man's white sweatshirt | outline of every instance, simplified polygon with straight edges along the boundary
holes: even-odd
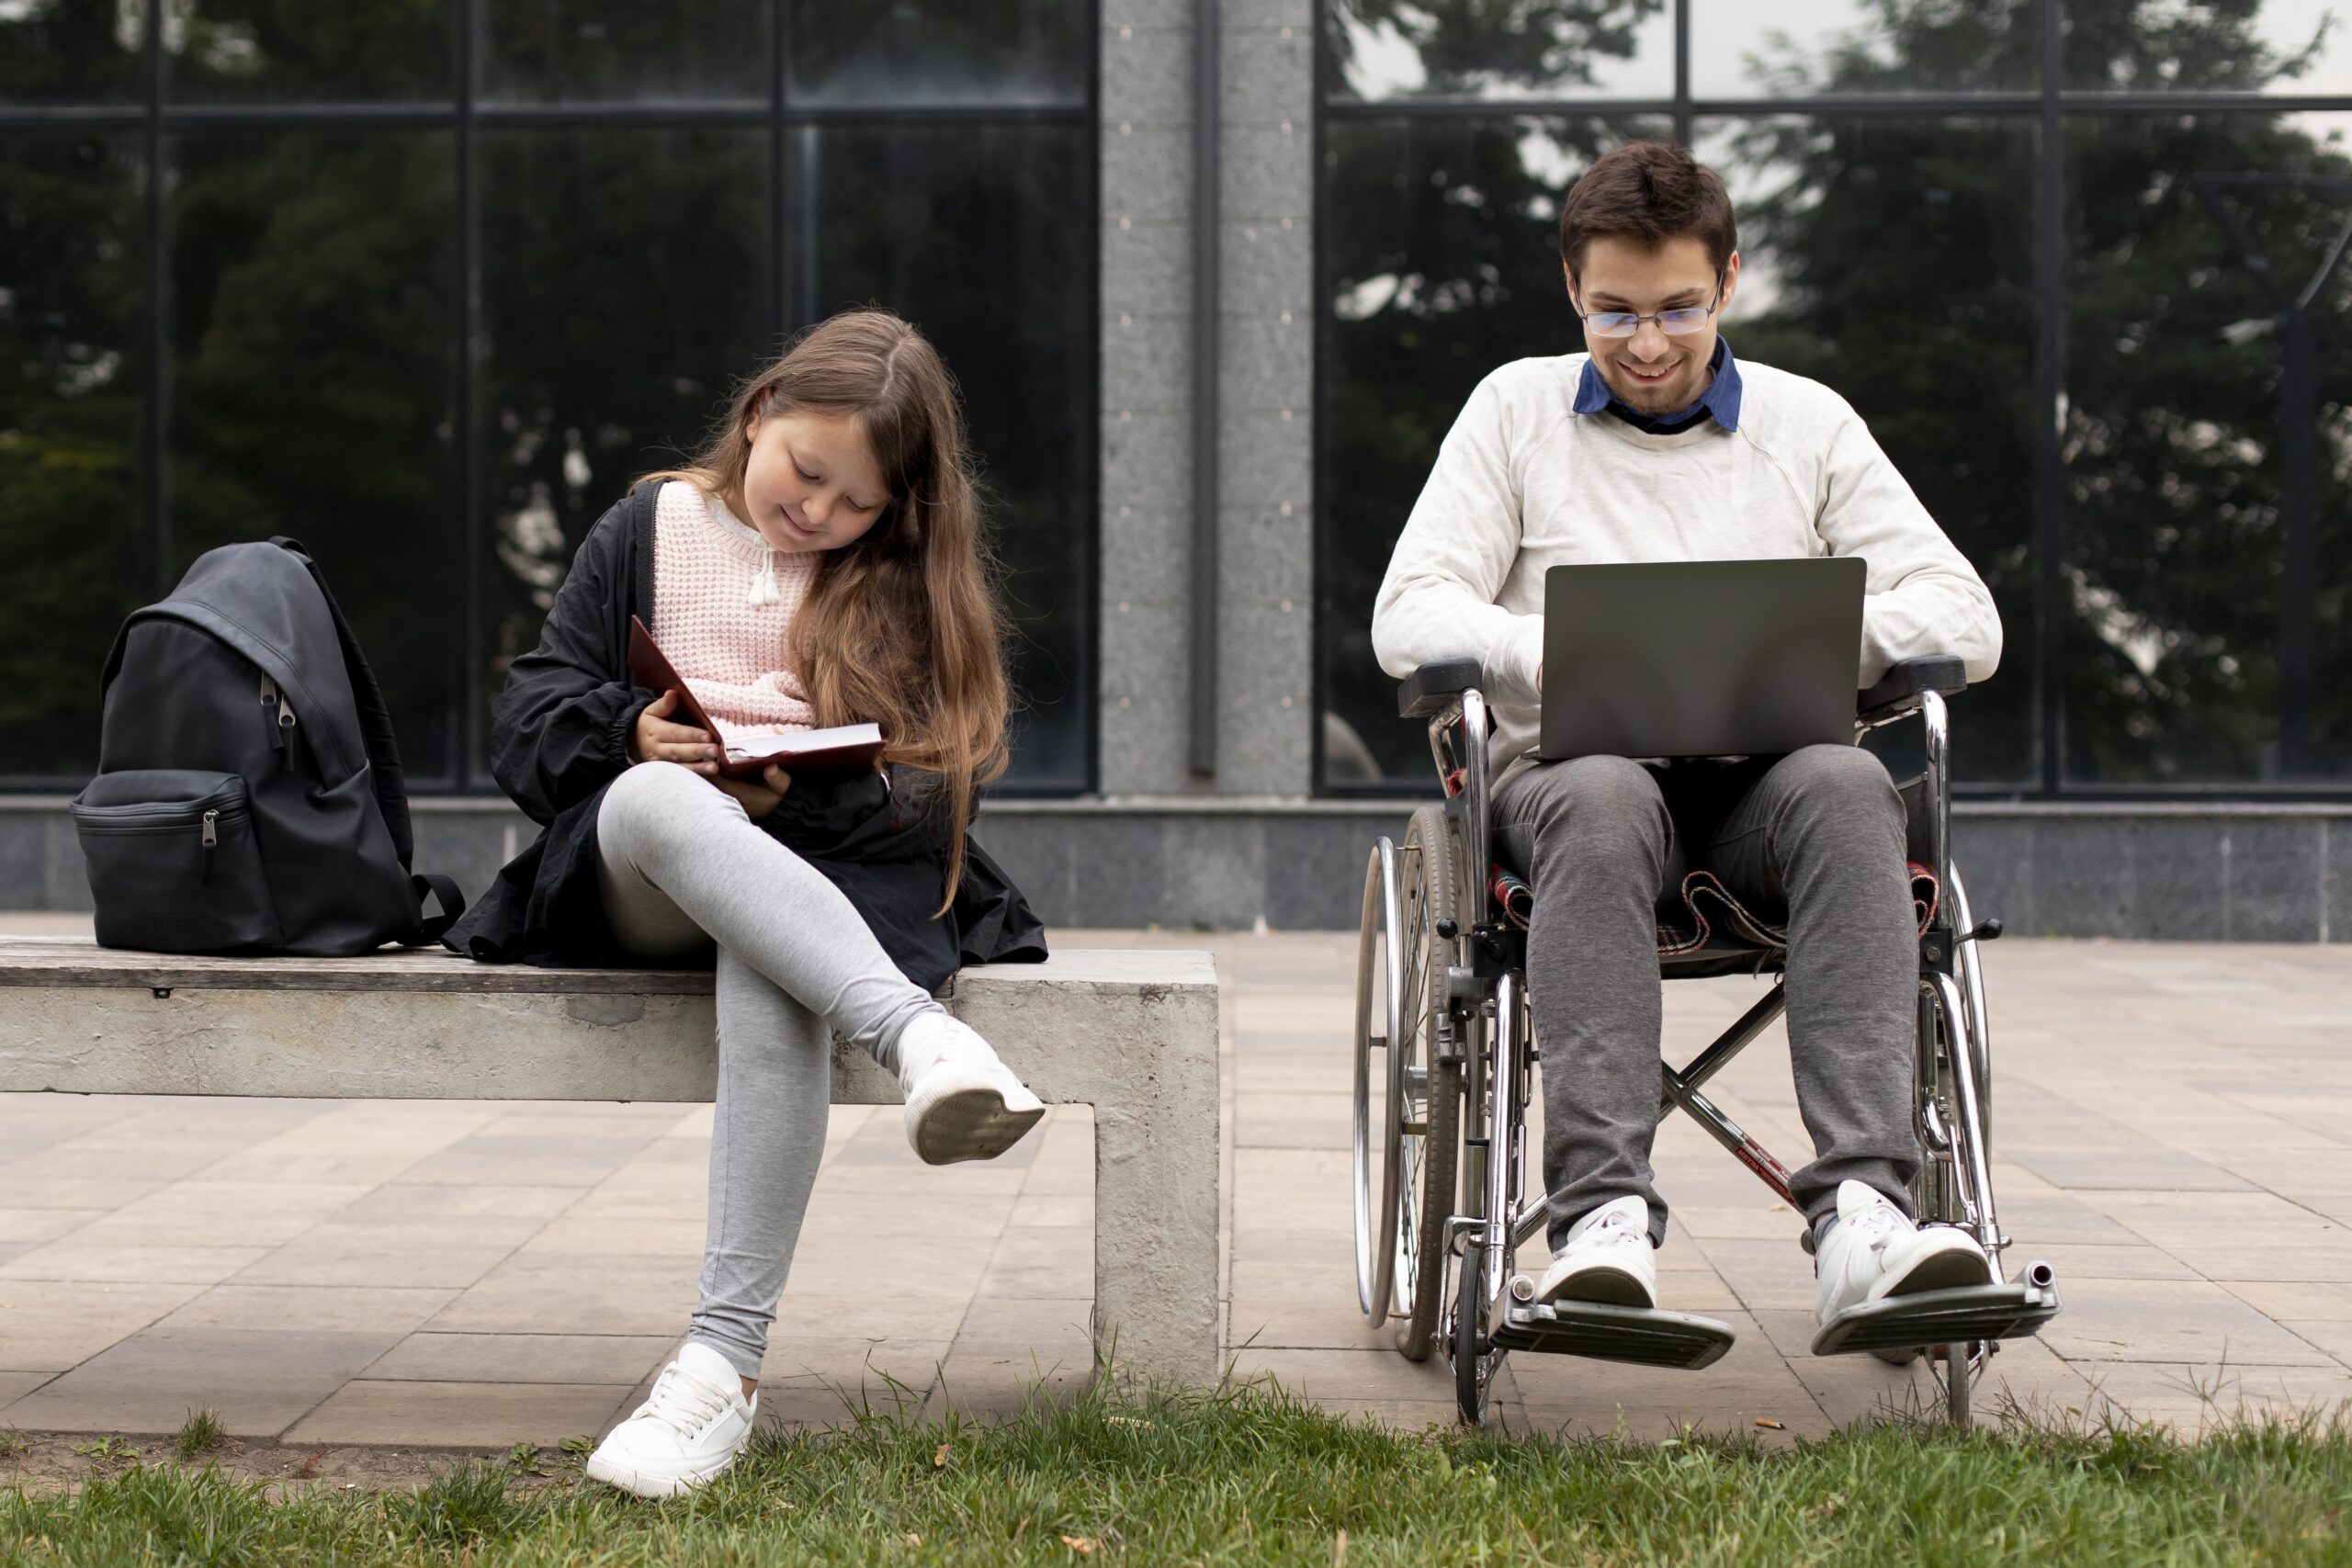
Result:
[[[1868,563],[1858,689],[1874,683],[1895,661],[1934,654],[1962,657],[1971,683],[1989,678],[1997,665],[2002,633],[1991,595],[1843,399],[1818,382],[1744,359],[1736,431],[1707,419],[1676,434],[1646,435],[1610,412],[1577,414],[1573,406],[1586,355],[1506,364],[1479,384],[1453,425],[1396,547],[1374,609],[1373,645],[1384,671],[1401,678],[1430,660],[1474,655],[1482,660],[1496,725],[1489,758],[1497,771],[1533,747],[1539,728],[1544,572],[1559,564],[1858,556]]]

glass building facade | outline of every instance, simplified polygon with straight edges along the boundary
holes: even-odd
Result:
[[[1226,0],[1216,164],[1197,164],[1193,5],[1071,0],[693,0],[659,9],[594,0],[0,0],[0,789],[55,798],[95,765],[99,664],[120,620],[217,542],[288,533],[319,554],[385,681],[419,790],[485,797],[488,701],[536,627],[581,536],[631,479],[696,444],[729,387],[797,325],[872,300],[920,321],[962,378],[1005,559],[1023,704],[1007,794],[1169,799],[1225,793],[1322,809],[1433,788],[1418,728],[1398,722],[1367,635],[1376,582],[1444,433],[1478,378],[1509,359],[1580,348],[1554,250],[1560,199],[1592,157],[1632,137],[1681,137],[1726,175],[1740,209],[1745,272],[1724,331],[1742,356],[1818,378],[1846,396],[1993,589],[2007,631],[2002,671],[1960,706],[1958,758],[1972,793],[2029,799],[2352,799],[2352,33],[2312,0]],[[1198,166],[1223,190],[1221,294],[1192,298]],[[1217,515],[1195,527],[1202,428],[1225,432]],[[1218,767],[1186,766],[1186,701],[1226,726]],[[1188,351],[1214,331],[1223,357],[1204,405]],[[1216,531],[1225,564],[1193,573],[1202,527]]]
[[[2319,4],[2206,0],[1325,0],[1317,73],[1319,297],[1317,472],[1319,788],[1339,795],[1426,788],[1429,761],[1370,655],[1369,611],[1391,547],[1450,423],[1478,378],[1506,360],[1580,350],[1555,252],[1560,197],[1594,156],[1631,137],[1679,137],[1725,175],[1740,216],[1744,276],[1723,330],[1739,355],[1816,378],[1844,394],[1992,589],[2007,628],[2002,671],[1959,709],[1962,773],[1975,793],[2047,796],[2184,794],[2324,795],[2352,792],[2352,35]]]
[[[898,0],[874,7],[796,0],[693,0],[662,7],[591,0],[24,0],[0,5],[0,784],[71,789],[96,766],[98,670],[119,620],[216,543],[289,534],[320,558],[388,690],[414,788],[488,791],[484,724],[508,661],[528,647],[580,537],[635,478],[696,446],[729,389],[796,328],[852,304],[886,304],[923,326],[961,377],[1016,619],[1015,675],[1025,695],[1010,787],[1067,793],[1091,779],[1096,329],[1096,18],[1089,0]]]

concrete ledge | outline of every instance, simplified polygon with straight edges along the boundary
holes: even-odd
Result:
[[[716,1089],[710,976],[672,971],[553,971],[476,964],[441,953],[391,953],[354,960],[198,959],[108,952],[77,938],[0,938],[0,1091],[344,1098],[709,1101]],[[967,969],[948,1005],[996,1044],[1008,1064],[1047,1102],[1091,1105],[1096,1127],[1095,1313],[1097,1342],[1138,1375],[1203,1386],[1216,1383],[1219,1128],[1217,980],[1210,955],[1197,952],[1077,950],[1043,963]],[[899,1086],[861,1051],[835,1043],[832,1097],[836,1104],[898,1104]]]

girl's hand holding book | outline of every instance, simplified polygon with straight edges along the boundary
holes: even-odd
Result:
[[[774,811],[792,784],[791,775],[777,764],[770,763],[763,770],[763,784],[715,775],[711,780],[718,788],[733,796],[743,805],[747,815],[753,821],[761,820]]]
[[[666,761],[683,765],[707,777],[718,777],[721,750],[712,736],[701,728],[672,722],[669,716],[676,710],[680,697],[676,690],[671,689],[640,712],[633,729],[628,750],[631,761]]]

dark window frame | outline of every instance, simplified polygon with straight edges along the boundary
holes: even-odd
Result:
[[[2337,802],[2352,797],[2352,775],[2335,781],[2106,785],[2064,778],[2061,660],[2065,628],[2061,606],[2064,470],[2057,423],[2064,390],[2066,119],[2219,113],[2352,113],[2352,94],[2293,95],[2203,91],[2121,93],[2061,86],[2061,0],[2041,0],[2037,16],[2041,85],[2032,90],[1702,98],[1690,92],[1690,0],[1674,0],[1674,96],[1666,98],[1586,96],[1350,98],[1333,93],[1339,67],[1329,46],[1332,0],[1317,0],[1314,21],[1313,239],[1314,551],[1318,569],[1328,545],[1330,492],[1327,335],[1330,312],[1326,128],[1335,121],[1481,120],[1517,116],[1671,118],[1678,141],[1689,146],[1696,122],[1830,115],[2031,120],[2038,130],[2032,265],[2035,330],[2033,404],[2036,449],[2030,496],[2036,583],[2030,637],[2012,639],[2032,660],[2035,777],[2023,788],[2013,783],[1959,784],[1954,793],[1964,798],[2127,802],[2233,800]],[[1409,791],[1393,783],[1334,784],[1328,781],[1322,720],[1326,706],[1322,584],[1318,574],[1314,611],[1312,772],[1314,794],[1332,799],[1391,799],[1408,794],[1437,795],[1435,777]],[[1966,748],[1965,705],[1956,716],[1955,745]]]
[[[488,536],[476,403],[481,220],[472,194],[479,127],[767,127],[767,330],[771,343],[806,322],[788,291],[784,243],[798,199],[789,177],[791,132],[808,126],[1051,125],[1080,127],[1099,142],[1101,0],[1088,0],[1083,87],[1074,101],[1051,105],[945,103],[814,105],[793,102],[790,86],[792,0],[768,0],[771,33],[767,94],[761,97],[547,102],[482,101],[476,89],[475,41],[486,0],[449,0],[453,89],[444,101],[202,104],[168,101],[162,37],[163,0],[143,0],[139,100],[109,105],[0,104],[0,132],[132,131],[141,137],[143,290],[138,334],[142,357],[139,578],[144,601],[162,599],[173,588],[164,464],[168,437],[169,226],[162,169],[165,137],[175,131],[224,130],[449,130],[455,165],[451,240],[458,287],[451,309],[453,360],[451,458],[458,477],[461,634],[451,652],[452,773],[447,780],[412,781],[413,795],[444,796],[495,795],[472,694],[488,650],[482,617]],[[1069,676],[1069,701],[1080,707],[1080,769],[1077,776],[997,783],[989,793],[1001,797],[1064,797],[1092,793],[1100,780],[1098,709],[1100,543],[1098,518],[1080,581],[1069,586],[1091,622]],[[0,795],[50,794],[80,782],[70,775],[0,773]],[[1090,238],[1100,235],[1100,157],[1087,158],[1079,225]],[[1090,498],[1099,491],[1100,440],[1083,443],[1074,491]],[[1098,343],[1086,363],[1099,367],[1100,268],[1086,275],[1085,322]],[[1099,416],[1099,368],[1071,394],[1090,426]]]

